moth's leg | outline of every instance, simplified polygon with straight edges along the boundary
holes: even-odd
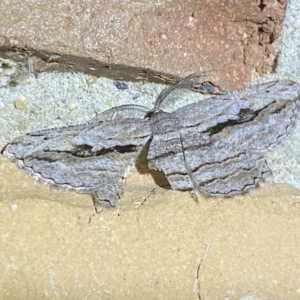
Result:
[[[115,120],[120,120],[128,118],[132,118],[143,119],[147,113],[150,109],[148,107],[140,105],[133,105],[129,104],[127,105],[123,105],[115,107],[112,108],[104,111],[94,118],[89,121],[89,123],[100,122]]]

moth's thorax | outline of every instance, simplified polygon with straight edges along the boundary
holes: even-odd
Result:
[[[153,113],[153,114],[150,118],[149,117],[152,128],[153,134],[155,134],[165,132],[174,131],[177,127],[178,120],[174,114],[166,112],[160,110],[158,111]]]

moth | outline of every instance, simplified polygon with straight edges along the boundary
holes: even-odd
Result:
[[[217,95],[182,107],[170,113],[162,110],[162,105],[173,91],[183,88],[192,88],[199,76],[193,74],[164,90],[158,97],[153,109],[138,105],[124,105],[110,109],[84,124],[42,130],[26,134],[13,140],[2,149],[3,154],[35,178],[50,185],[92,195],[95,205],[103,205],[107,207],[115,207],[119,198],[123,195],[125,183],[129,168],[134,164],[144,148],[148,147],[147,160],[149,169],[162,171],[173,190],[188,191],[197,200],[197,191],[205,195],[229,197],[246,191],[257,186],[270,171],[263,153],[270,149],[285,137],[294,123],[296,114],[299,109],[300,87],[297,83],[290,80],[279,80],[258,85],[239,91]]]

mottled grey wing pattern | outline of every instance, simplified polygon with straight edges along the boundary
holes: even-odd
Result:
[[[103,204],[108,207],[115,206],[118,199],[122,196],[128,168],[133,165],[145,145],[150,141],[148,156],[149,168],[160,170],[164,173],[173,189],[190,192],[196,198],[195,190],[211,196],[229,196],[244,192],[258,184],[269,171],[263,152],[277,144],[287,133],[294,122],[295,116],[299,108],[300,88],[297,83],[287,80],[266,83],[237,92],[214,97],[185,106],[171,113],[161,111],[161,105],[165,104],[167,96],[177,88],[191,88],[200,74],[194,74],[162,92],[157,99],[153,110],[149,111],[146,107],[138,105],[125,105],[108,110],[85,124],[39,131],[27,134],[12,141],[1,152],[22,167],[31,175],[42,181],[57,187],[62,187],[79,192],[92,194],[96,204]]]
[[[164,172],[170,184],[173,189],[193,192],[197,190],[205,194],[213,196],[229,196],[246,191],[261,181],[269,170],[264,157],[263,151],[278,143],[293,124],[296,113],[299,108],[300,87],[297,83],[287,80],[282,80],[252,87],[242,91],[207,99],[184,107],[171,114],[159,113],[151,119],[152,125],[153,137],[148,154],[149,166]]]
[[[96,204],[103,204],[107,206],[115,206],[118,199],[122,196],[126,177],[128,169],[134,163],[142,148],[151,137],[151,129],[147,120],[135,119],[124,119],[124,120],[100,122],[92,122],[82,125],[43,130],[27,134],[15,139],[3,149],[3,153],[31,175],[42,181],[57,187],[64,187],[68,189],[83,193],[91,193],[94,197]]]

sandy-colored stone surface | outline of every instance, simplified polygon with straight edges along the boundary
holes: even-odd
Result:
[[[150,175],[140,175],[133,170],[129,178],[124,198],[120,201],[117,209],[104,211],[95,215],[90,196],[67,192],[55,191],[34,181],[1,156],[0,167],[0,229],[1,234],[0,245],[0,299],[7,299],[171,299],[239,299],[251,294],[256,299],[299,299],[300,271],[299,251],[300,247],[300,192],[287,185],[263,185],[245,196],[228,200],[200,198],[198,205],[186,194],[157,188]]]
[[[92,1],[86,0],[64,1],[7,0],[0,2],[0,53],[16,60],[23,60],[23,54],[37,56],[43,60],[36,65],[36,70],[78,70],[98,76],[105,76],[122,79],[161,81],[171,81],[177,76],[185,76],[200,69],[204,71],[214,71],[210,80],[228,91],[243,87],[250,81],[251,74],[255,70],[261,73],[272,71],[276,65],[276,54],[272,45],[279,35],[281,30],[287,1],[259,1],[255,0],[223,1],[199,0],[181,1],[174,0],[156,1],[133,0],[129,1],[111,0]]]

